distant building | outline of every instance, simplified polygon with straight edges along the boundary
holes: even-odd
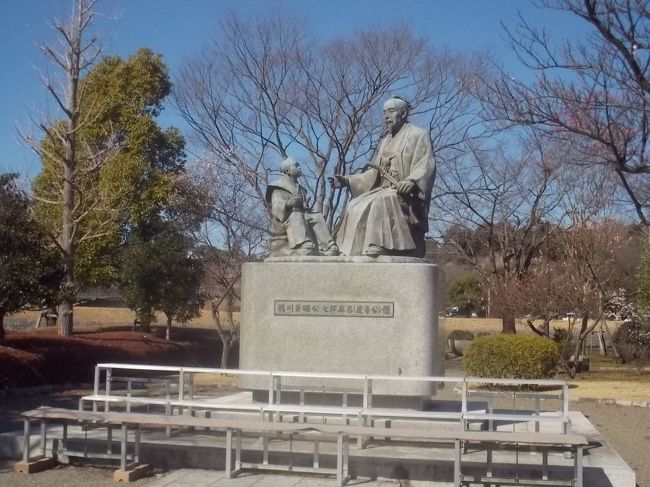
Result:
[[[128,308],[125,302],[122,298],[118,289],[113,287],[94,287],[82,289],[77,295],[77,302],[76,306],[85,307],[125,308]]]

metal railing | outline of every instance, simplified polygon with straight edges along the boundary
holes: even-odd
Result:
[[[299,403],[304,405],[304,395],[306,391],[342,394],[342,405],[331,409],[333,413],[349,408],[347,399],[350,394],[361,396],[362,406],[354,409],[357,415],[364,417],[387,417],[421,419],[454,419],[460,421],[463,429],[467,429],[470,422],[486,420],[491,430],[497,421],[513,422],[513,430],[515,422],[535,422],[535,432],[540,431],[540,423],[547,422],[560,423],[563,432],[567,433],[569,425],[569,393],[568,382],[560,380],[504,379],[469,377],[406,376],[322,373],[308,372],[251,370],[146,365],[115,363],[102,363],[96,365],[93,393],[93,407],[95,411],[100,397],[107,397],[103,407],[108,410],[110,406],[108,399],[117,397],[112,393],[115,382],[126,380],[115,374],[128,371],[132,375],[138,372],[145,376],[160,375],[165,377],[155,379],[165,384],[167,401],[201,406],[201,400],[195,400],[194,375],[205,374],[233,377],[250,375],[265,378],[268,385],[268,410],[278,411],[283,403],[282,392],[288,390],[298,391],[300,395]],[[417,381],[438,384],[453,383],[460,391],[460,410],[456,413],[442,413],[434,411],[409,412],[396,408],[373,408],[373,386],[382,381],[412,382]],[[498,395],[511,397],[514,405],[506,411],[494,407],[495,400]],[[487,405],[483,410],[469,410],[470,397],[486,397]],[[543,415],[540,402],[552,400],[560,402],[560,407]],[[534,407],[523,410],[515,407],[517,399],[533,401]],[[127,377],[127,395],[123,400],[130,409],[131,385],[135,378]],[[348,385],[344,389],[324,386],[327,381],[344,381]],[[540,391],[522,390],[532,386]],[[310,379],[318,386],[309,387]],[[323,412],[323,406],[318,406],[319,414]],[[305,413],[310,409],[306,405]]]

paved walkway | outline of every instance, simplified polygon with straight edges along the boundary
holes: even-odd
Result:
[[[253,487],[333,487],[337,485],[335,477],[316,477],[312,475],[306,477],[299,475],[293,475],[245,473],[233,479],[228,479],[223,472],[219,471],[188,469],[182,469],[171,472],[152,482],[145,484],[149,487]],[[445,487],[452,484],[424,481],[403,481],[388,479],[371,480],[362,478],[350,480],[347,485],[352,486],[375,487]]]

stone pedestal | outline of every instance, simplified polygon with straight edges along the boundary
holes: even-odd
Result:
[[[299,258],[271,258],[262,263],[248,263],[243,266],[242,288],[240,365],[241,369],[382,375],[428,376],[440,374],[436,343],[438,336],[438,312],[437,293],[439,273],[437,266],[413,258],[385,257],[303,257]],[[435,388],[427,383],[378,381],[373,388],[373,394],[392,396],[430,396]],[[267,390],[268,382],[251,377],[242,377],[241,387],[260,391]],[[325,389],[351,387],[355,382],[342,381],[322,383]]]

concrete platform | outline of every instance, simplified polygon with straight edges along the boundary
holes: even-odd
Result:
[[[335,478],[297,475],[282,476],[263,474],[244,474],[241,478],[230,480],[224,479],[224,437],[206,432],[195,432],[167,437],[162,430],[144,431],[141,449],[141,461],[158,469],[171,470],[181,469],[182,474],[175,472],[156,481],[155,485],[227,485],[244,486],[248,485],[325,486],[335,485]],[[410,479],[408,485],[417,485],[414,481],[424,482],[423,487],[451,485],[453,453],[451,449],[431,445],[376,441],[367,449],[350,448],[350,470],[363,485],[374,485],[398,486],[397,479]],[[633,471],[580,412],[571,412],[572,432],[586,436],[590,443],[584,455],[584,485],[591,487],[636,487],[635,476]],[[270,461],[296,465],[309,465],[313,457],[313,442],[305,440],[273,440],[270,445]],[[22,452],[22,431],[0,435],[0,457],[19,458]],[[261,461],[261,439],[249,436],[243,443],[243,461]],[[537,468],[542,462],[541,454],[534,452],[519,452],[520,472]],[[105,452],[107,447],[104,430],[89,430],[87,449]],[[565,475],[574,461],[559,455],[550,455],[551,474]],[[333,466],[336,444],[322,441],[319,446],[322,467]],[[84,431],[70,427],[68,448],[83,452]],[[512,469],[515,453],[495,452],[494,461],[504,469]],[[485,452],[469,452],[464,458],[464,465],[479,468],[485,461]],[[63,432],[55,427],[48,430],[48,437],[55,442],[59,442]],[[458,427],[452,423],[436,423],[434,427]],[[38,454],[36,442],[37,438],[33,437],[32,452]],[[518,430],[534,426],[519,423]],[[119,451],[119,444],[113,441],[114,452]],[[378,481],[374,484],[367,479],[394,479]],[[60,458],[63,464],[69,459]]]
[[[146,485],[153,487],[244,487],[331,487],[337,485],[334,479],[321,477],[279,474],[245,474],[233,479],[228,479],[224,472],[195,469],[181,469],[169,473]],[[406,482],[393,479],[379,479],[373,480],[366,478],[357,478],[349,481],[347,486],[380,487],[437,487],[446,487],[451,484],[438,482],[410,480]]]

